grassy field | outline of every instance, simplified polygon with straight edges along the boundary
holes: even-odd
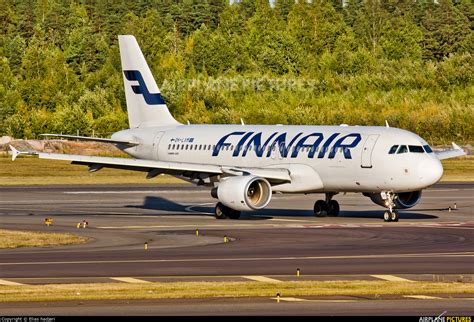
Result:
[[[78,244],[87,242],[88,238],[65,233],[50,233],[44,232],[22,231],[16,231],[0,229],[0,248],[36,247],[43,247],[65,245]]]
[[[474,285],[470,283],[413,282],[361,281],[303,281],[274,283],[250,282],[179,282],[134,284],[116,283],[72,284],[7,286],[0,287],[0,302],[27,301],[53,301],[76,300],[111,300],[122,299],[126,300],[141,299],[205,298],[238,297],[275,297],[278,292],[282,297],[348,295],[355,296],[367,296],[376,298],[381,295],[414,295],[443,294],[447,293],[454,294],[467,294],[471,297],[474,292]]]
[[[453,159],[443,160],[442,162],[444,169],[444,173],[443,177],[440,181],[474,181],[474,156],[468,156],[470,157],[465,157]]]
[[[158,184],[184,183],[186,182],[171,176],[164,175],[156,177],[150,180],[145,179],[145,173],[141,172],[130,171],[111,169],[103,169],[94,173],[89,173],[86,166],[72,165],[67,161],[45,160],[32,157],[19,157],[16,161],[12,162],[10,158],[4,156],[0,158],[0,185],[38,185],[61,184]],[[442,181],[474,181],[474,157],[465,157],[461,158],[442,161],[445,170]]]

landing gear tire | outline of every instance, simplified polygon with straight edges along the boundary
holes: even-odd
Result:
[[[218,219],[226,219],[227,217],[226,212],[226,208],[228,208],[224,206],[224,205],[219,202],[218,202],[215,207],[215,218]]]
[[[385,211],[383,217],[384,221],[386,222],[390,222],[391,220],[391,215],[389,211]]]
[[[331,217],[336,217],[339,215],[340,207],[337,201],[335,200],[330,200],[328,204],[327,205],[327,215]]]
[[[328,213],[328,205],[325,201],[321,200],[317,200],[314,206],[314,215],[317,217],[326,217]]]
[[[215,211],[215,218],[218,219],[228,219],[226,218],[235,219],[239,219],[241,213],[226,206],[219,202],[216,204]]]
[[[230,219],[235,219],[235,220],[240,218],[241,212],[236,210],[230,209],[231,211],[229,215],[228,215]]]
[[[397,214],[394,210],[390,215],[390,220],[393,222],[398,222],[399,218],[398,212]]]

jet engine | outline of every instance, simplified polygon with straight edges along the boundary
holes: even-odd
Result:
[[[260,177],[249,175],[241,176],[229,177],[222,180],[216,190],[210,191],[213,196],[218,198],[220,202],[226,206],[239,211],[250,211],[262,209],[267,206],[271,199],[272,193],[271,185],[269,183],[266,179]]]
[[[418,203],[421,198],[422,191],[415,191],[411,192],[406,192],[396,193],[394,200],[395,205],[395,209],[405,209],[410,208],[414,206]],[[386,200],[382,198],[382,194],[378,193],[364,193],[364,195],[370,198],[375,204],[388,208],[387,203],[386,205]]]

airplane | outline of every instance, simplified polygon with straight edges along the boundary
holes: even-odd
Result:
[[[215,209],[215,218],[220,219],[238,219],[243,211],[256,211],[264,208],[270,203],[273,193],[324,193],[325,199],[316,201],[313,209],[315,217],[338,216],[340,211],[339,203],[333,199],[338,193],[346,192],[361,193],[375,203],[388,209],[383,216],[385,222],[395,222],[400,219],[397,210],[414,207],[421,198],[422,190],[438,182],[444,173],[440,160],[467,154],[453,142],[453,150],[434,152],[426,141],[414,133],[401,129],[387,126],[347,126],[255,125],[238,124],[234,125],[183,124],[176,121],[169,111],[135,37],[131,35],[118,35],[129,124],[129,129],[119,131],[113,134],[110,139],[58,134],[42,134],[45,136],[79,140],[105,142],[113,144],[133,158],[106,157],[20,151],[11,146],[13,161],[20,154],[33,154],[43,159],[66,160],[79,165],[87,165],[92,173],[103,168],[125,169],[145,172],[147,180],[162,174],[169,174],[199,185],[211,187],[211,195],[218,200]]]

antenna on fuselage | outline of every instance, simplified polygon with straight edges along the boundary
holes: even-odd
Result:
[[[245,124],[242,118],[239,120],[241,121],[241,125],[245,125]]]
[[[390,127],[387,120],[385,120],[385,124],[388,129]]]

